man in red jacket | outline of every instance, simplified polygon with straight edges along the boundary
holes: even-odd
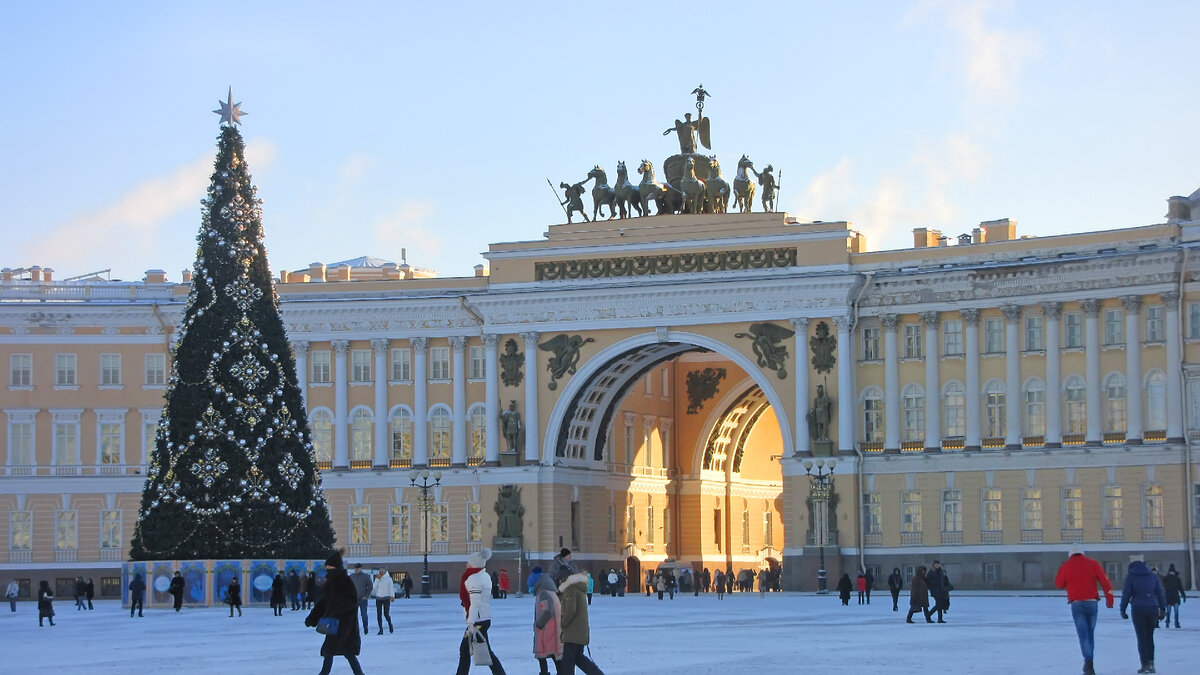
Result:
[[[1085,556],[1079,544],[1072,544],[1068,560],[1058,570],[1055,581],[1056,587],[1066,590],[1084,661],[1083,670],[1084,675],[1094,675],[1095,671],[1093,666],[1094,634],[1098,612],[1098,601],[1097,584],[1104,591],[1107,608],[1114,607],[1114,597],[1111,583],[1098,562]]]

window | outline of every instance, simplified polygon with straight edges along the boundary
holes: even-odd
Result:
[[[1146,381],[1146,429],[1158,431],[1165,430],[1167,425],[1166,416],[1166,378],[1162,371],[1155,370],[1148,375]]]
[[[409,504],[392,504],[390,508],[389,537],[389,543],[408,543],[410,535],[410,515]]]
[[[56,369],[55,386],[77,386],[76,367],[77,360],[76,354],[70,353],[60,353],[55,356]]]
[[[643,439],[642,450],[643,464],[646,466],[652,466],[653,428],[653,422],[651,417],[643,421]]]
[[[923,354],[922,341],[922,330],[920,325],[916,324],[903,324],[904,358],[921,358]]]
[[[117,465],[122,463],[122,454],[123,424],[119,422],[107,421],[103,419],[98,425],[99,447],[99,465]]]
[[[671,546],[671,512],[669,508],[664,508],[662,517],[664,534],[663,539],[664,548]]]
[[[1103,511],[1103,527],[1107,529],[1116,529],[1123,528],[1123,502],[1122,489],[1120,486],[1110,485],[1103,488],[1103,498],[1104,502]]]
[[[984,437],[1004,437],[1006,433],[1006,421],[1005,417],[1006,411],[1005,390],[1004,383],[994,379],[986,385],[984,395],[985,408],[984,431]]]
[[[1193,338],[1200,338],[1200,303],[1190,303],[1188,306],[1188,337]]]
[[[904,441],[919,441],[924,439],[924,416],[925,398],[923,392],[919,386],[913,384],[905,388],[902,396],[903,400]]]
[[[644,388],[643,392],[644,396],[648,397],[652,396],[653,392],[653,382],[651,373],[646,373],[642,381]]]
[[[77,465],[81,462],[79,442],[80,429],[79,414],[66,414],[62,415],[56,414],[53,426],[54,431],[53,446],[53,452],[54,464],[58,466],[66,466]]]
[[[647,523],[646,528],[646,542],[652,545],[655,541],[655,517],[653,504],[646,506],[646,519]]]
[[[744,549],[750,545],[750,513],[747,507],[742,512],[742,545]]]
[[[1045,432],[1046,415],[1045,410],[1045,387],[1040,379],[1033,379],[1027,385],[1024,393],[1025,433],[1032,436],[1043,436]]]
[[[958,382],[951,382],[946,385],[944,392],[944,410],[945,436],[950,438],[961,437],[965,436],[965,399],[963,385]]]
[[[610,504],[608,508],[608,542],[612,543],[616,543],[616,509],[615,505]]]
[[[351,544],[370,544],[370,539],[369,521],[370,509],[370,505],[354,504],[350,506],[350,522]]]
[[[714,542],[718,551],[722,550],[723,542],[723,521],[722,510],[719,506],[713,510],[713,520]]]
[[[998,532],[1002,530],[1002,490],[995,488],[983,489],[982,498],[982,529],[985,531]]]
[[[882,442],[884,434],[883,401],[882,392],[876,387],[870,387],[863,393],[863,441],[868,442]]]
[[[101,354],[100,361],[100,386],[119,386],[122,384],[121,371],[121,354]]]
[[[56,550],[72,550],[78,548],[78,541],[77,512],[72,510],[64,510],[62,511],[57,511],[55,519],[56,528],[55,546]]]
[[[486,378],[486,365],[485,348],[481,345],[473,345],[469,347],[469,378],[478,380]]]
[[[476,406],[471,409],[469,417],[469,435],[470,441],[469,454],[470,458],[481,461],[484,459],[486,451],[486,424],[487,418],[485,406]]]
[[[429,372],[431,380],[448,380],[451,378],[450,367],[450,347],[435,347],[429,349]]]
[[[10,354],[10,387],[17,388],[31,388],[33,385],[32,372],[32,354]]]
[[[371,372],[372,351],[357,349],[351,351],[351,382],[360,383],[372,382]]]
[[[1161,484],[1147,484],[1144,489],[1144,507],[1143,511],[1144,523],[1145,528],[1163,528],[1163,488]]]
[[[763,541],[764,547],[773,547],[774,542],[773,531],[773,514],[769,508],[763,511]]]
[[[9,453],[8,462],[10,466],[32,466],[34,462],[34,452],[35,412],[8,412],[8,441]]]
[[[33,524],[31,511],[11,511],[10,516],[10,551],[32,551],[32,544]]]
[[[942,532],[962,532],[962,527],[961,492],[958,490],[942,490]]]
[[[406,460],[411,461],[413,457],[413,414],[405,408],[398,408],[392,413],[390,426],[391,430],[391,460]]]
[[[983,574],[982,574],[984,583],[999,583],[1001,580],[1001,564],[997,562],[985,562],[983,565]]]
[[[142,432],[141,446],[142,454],[138,462],[144,464],[148,464],[155,448],[159,423],[161,415],[161,411],[151,411],[143,410],[141,422]]]
[[[866,361],[876,360],[880,359],[880,328],[876,326],[863,327],[862,338],[862,359]]]
[[[391,381],[411,381],[412,377],[411,370],[412,359],[411,358],[411,349],[407,348],[397,348],[391,350]]]
[[[1042,530],[1042,492],[1041,488],[1035,487],[1028,487],[1023,489],[1022,496],[1022,530]]]
[[[630,504],[627,509],[627,524],[626,528],[627,532],[627,541],[633,544],[636,540],[636,507]]]
[[[863,495],[863,525],[864,533],[869,534],[882,534],[882,501],[880,493],[867,493]]]
[[[1160,305],[1145,307],[1145,340],[1148,342],[1161,342],[1165,340],[1164,319],[1164,307]]]
[[[1082,348],[1084,345],[1084,339],[1083,318],[1081,313],[1077,312],[1069,312],[1064,314],[1065,332],[1065,347],[1070,348]]]
[[[634,444],[634,431],[633,422],[627,419],[625,424],[624,447],[624,463],[628,465],[633,465],[635,455]]]
[[[1108,309],[1104,311],[1104,345],[1116,345],[1123,344],[1123,312],[1119,309]]]
[[[326,410],[315,410],[311,415],[312,435],[312,443],[317,463],[332,463],[332,415]]]
[[[1127,430],[1126,421],[1126,389],[1124,377],[1118,373],[1112,373],[1105,381],[1105,422],[1107,432],[1123,433]]]
[[[902,503],[901,518],[901,531],[904,533],[913,533],[922,531],[922,526],[920,492],[916,491],[903,491],[901,494]]]
[[[670,398],[670,389],[671,381],[669,368],[664,367],[661,371],[661,394],[663,398]]]
[[[1063,512],[1063,529],[1083,529],[1083,497],[1082,488],[1076,487],[1067,487],[1062,490],[1063,500],[1062,506]]]
[[[1027,316],[1024,321],[1025,343],[1025,349],[1031,351],[1039,351],[1045,349],[1043,322],[1043,317],[1039,316]]]
[[[984,321],[985,337],[985,353],[1000,353],[1004,351],[1004,320],[1001,318],[989,318]]]
[[[1079,376],[1073,376],[1067,379],[1065,386],[1066,398],[1066,410],[1067,434],[1085,434],[1087,417],[1086,398],[1086,392],[1083,381]]]
[[[1197,520],[1200,520],[1200,483],[1195,483],[1193,486],[1193,507]]]
[[[102,510],[100,513],[100,549],[119,549],[123,547],[122,532],[122,515],[120,510]]]
[[[311,374],[310,383],[319,384],[327,384],[332,382],[331,373],[331,353],[327,350],[315,350],[311,352]]]
[[[960,355],[964,354],[963,324],[961,320],[947,320],[942,323],[943,337],[943,356]]]
[[[467,529],[468,541],[477,542],[482,540],[482,513],[480,504],[477,502],[472,502],[467,504]]]
[[[360,407],[354,410],[351,416],[351,447],[350,460],[365,461],[371,461],[373,457],[373,414],[369,409]]]
[[[166,355],[161,353],[147,353],[145,357],[144,386],[164,386],[166,383]]]
[[[437,408],[430,415],[430,437],[429,441],[430,451],[430,459],[448,460],[451,456],[451,417],[449,411],[444,408]]]

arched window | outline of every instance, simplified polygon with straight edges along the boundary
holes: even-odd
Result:
[[[863,393],[862,397],[863,413],[863,442],[882,442],[884,435],[883,398],[882,391],[877,387],[868,387]]]
[[[310,421],[312,429],[312,442],[317,463],[323,463],[327,466],[331,464],[333,456],[332,445],[332,415],[328,410],[318,409],[311,412]]]
[[[1066,434],[1086,434],[1087,415],[1086,390],[1083,380],[1078,376],[1070,376],[1064,386],[1066,401]]]
[[[430,460],[449,460],[451,456],[451,418],[449,410],[445,408],[437,408],[430,413],[430,436],[429,440],[430,450]]]
[[[1105,431],[1113,433],[1124,433],[1127,429],[1126,407],[1127,403],[1126,398],[1127,394],[1125,377],[1119,373],[1112,373],[1104,380],[1105,408]]]
[[[1154,431],[1165,431],[1167,426],[1166,403],[1166,379],[1163,371],[1155,370],[1146,377],[1146,429]]]
[[[351,449],[350,460],[355,461],[370,461],[373,457],[373,413],[367,408],[356,408],[351,415]]]
[[[911,384],[902,392],[904,441],[924,441],[925,396],[922,388],[915,384]]]
[[[413,415],[407,408],[398,408],[393,411],[390,419],[391,439],[391,459],[394,460],[411,462],[413,455]]]
[[[1024,393],[1025,434],[1032,436],[1044,436],[1046,425],[1045,400],[1045,387],[1042,381],[1036,377],[1027,382]]]
[[[469,435],[470,439],[469,460],[475,460],[471,463],[481,463],[485,457],[486,439],[486,410],[484,406],[478,405],[471,409],[469,417]]]
[[[943,392],[944,404],[945,436],[949,438],[961,437],[965,436],[965,398],[963,385],[956,381],[947,384]]]
[[[984,437],[1004,437],[1006,433],[1006,413],[1005,386],[1003,382],[996,380],[987,382],[984,392],[984,404],[985,408],[984,423]]]

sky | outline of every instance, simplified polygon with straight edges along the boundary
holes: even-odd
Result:
[[[0,225],[3,267],[50,266],[58,279],[110,268],[112,278],[135,280],[157,267],[175,281],[194,260],[200,208],[215,156],[219,117],[212,112],[230,89],[242,106],[247,158],[263,204],[267,248],[273,271],[369,255],[436,271],[442,276],[470,276],[490,242],[534,240],[565,218],[547,182],[580,181],[598,163],[615,183],[616,162],[649,159],[658,171],[679,144],[662,132],[695,106],[691,90],[703,82],[713,148],[730,183],[740,155],[776,168],[780,209],[802,220],[848,220],[874,251],[912,246],[913,227],[935,227],[953,238],[986,220],[1012,217],[1023,235],[1048,235],[1164,222],[1167,197],[1200,188],[1200,145],[1196,133],[1199,2],[941,0],[830,2],[549,3],[443,2],[252,2],[230,4],[13,0],[0,7],[0,61],[5,65],[0,124]]]

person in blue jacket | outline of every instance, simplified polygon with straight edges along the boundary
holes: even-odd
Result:
[[[1166,609],[1165,591],[1157,574],[1153,573],[1145,563],[1143,555],[1132,555],[1121,596],[1120,611],[1122,619],[1130,619],[1127,609],[1132,605],[1132,621],[1137,641],[1137,645],[1141,666],[1137,673],[1155,673],[1153,633],[1158,622],[1165,617]]]

